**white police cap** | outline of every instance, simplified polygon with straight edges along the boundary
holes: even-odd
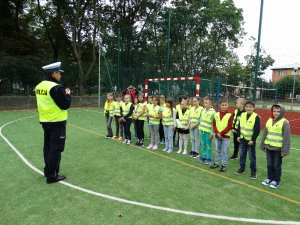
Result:
[[[57,63],[53,63],[42,67],[42,69],[43,69],[47,72],[53,72],[60,71],[58,72],[63,72],[65,71],[61,70],[61,62],[55,62]]]

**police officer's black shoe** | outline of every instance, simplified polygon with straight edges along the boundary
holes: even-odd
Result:
[[[61,175],[63,176],[57,175],[59,176],[52,178],[54,177],[48,177],[46,181],[47,183],[48,184],[49,184],[61,181],[67,178],[65,177],[67,176]]]

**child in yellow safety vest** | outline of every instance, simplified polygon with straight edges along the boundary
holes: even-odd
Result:
[[[122,121],[124,129],[124,134],[125,138],[123,143],[128,144],[132,143],[131,142],[131,133],[130,128],[132,121],[132,116],[134,108],[133,104],[131,102],[131,96],[127,94],[126,94],[124,98],[124,102],[120,108],[120,112],[121,116],[120,121]]]
[[[121,141],[123,137],[123,126],[121,122],[120,121],[120,115],[121,117],[120,111],[120,107],[121,107],[123,103],[122,98],[122,94],[120,93],[118,94],[117,95],[115,103],[114,101],[115,109],[114,114],[116,129],[116,136],[113,137],[113,139],[117,139]]]
[[[230,158],[230,160],[237,160],[239,152],[240,144],[237,140],[238,137],[237,132],[240,120],[240,117],[243,112],[245,112],[245,98],[238,98],[236,101],[236,110],[234,111],[234,115],[232,129],[234,145],[234,150],[232,155]]]
[[[246,112],[242,113],[241,116],[239,125],[238,130],[238,140],[240,143],[240,167],[237,171],[236,174],[240,175],[241,174],[245,172],[245,170],[247,151],[249,154],[250,162],[250,166],[251,172],[250,179],[257,179],[256,154],[256,140],[259,135],[260,131],[260,116],[254,112],[255,108],[255,103],[251,101],[247,101],[245,104],[245,108]]]
[[[133,114],[133,118],[136,122],[137,130],[137,137],[138,139],[135,145],[138,146],[143,146],[144,140],[144,123],[146,116],[146,104],[144,101],[144,94],[139,94],[137,100],[138,98],[138,103],[135,109]]]
[[[201,113],[201,116],[199,128],[201,136],[201,140],[202,152],[200,159],[199,157],[199,162],[203,162],[207,165],[211,163],[212,155],[212,146],[213,130],[212,126],[213,120],[215,114],[215,110],[212,107],[212,100],[207,96],[203,98],[203,105],[204,107]]]
[[[114,116],[115,105],[114,104],[113,97],[112,93],[107,93],[107,99],[104,106],[104,114],[106,118],[107,133],[106,138],[112,138],[113,136],[112,128],[111,126]]]
[[[220,102],[220,106],[221,110],[215,114],[215,116],[213,122],[213,128],[215,135],[215,145],[216,151],[215,156],[215,160],[214,164],[210,166],[211,169],[215,169],[219,167],[220,162],[221,160],[221,167],[219,171],[221,172],[225,172],[227,167],[228,157],[230,142],[231,130],[232,128],[233,118],[232,114],[228,112],[228,100],[223,98]],[[221,153],[222,155],[222,161],[221,158]]]
[[[159,132],[160,145],[161,144],[165,144],[164,127],[163,129],[162,118],[160,121]],[[163,110],[164,107],[166,107],[165,99],[164,95],[160,95],[159,98],[159,104],[162,110]]]
[[[267,162],[267,178],[261,183],[264,185],[274,189],[278,188],[281,179],[282,169],[282,158],[288,155],[290,148],[290,128],[289,121],[284,118],[284,114],[285,110],[284,106],[278,105],[276,104],[271,107],[271,116],[267,122],[262,138],[260,148],[266,152]]]
[[[166,102],[166,106],[162,108],[162,122],[164,131],[165,143],[165,148],[162,150],[168,153],[171,153],[173,150],[173,138],[175,127],[176,114],[176,110],[173,107],[173,99],[171,98],[167,98]]]
[[[152,99],[152,105],[149,109],[147,115],[149,118],[149,124],[150,130],[151,142],[147,149],[157,150],[158,149],[159,137],[159,125],[162,113],[161,107],[158,104],[159,98],[158,96],[154,96]]]
[[[192,100],[193,105],[194,106],[190,107],[190,129],[191,137],[192,149],[190,153],[189,152],[189,156],[193,158],[197,158],[199,155],[200,136],[199,131],[199,126],[200,122],[201,114],[203,108],[204,107],[200,106],[200,98],[198,97],[193,97]]]
[[[177,131],[179,134],[179,149],[177,152],[177,154],[181,154],[186,155],[187,153],[188,142],[188,138],[190,122],[190,111],[188,108],[188,101],[184,99],[182,99],[181,103],[181,107],[177,110],[176,119],[176,123]]]
[[[148,129],[149,133],[148,131],[149,134],[148,139],[151,139],[150,132],[151,134],[149,123],[149,117],[147,115],[150,110],[152,106],[152,96],[148,96],[148,98],[146,106],[146,120],[148,124]]]

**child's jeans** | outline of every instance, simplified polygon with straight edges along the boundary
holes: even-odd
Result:
[[[215,144],[216,150],[215,159],[215,163],[218,164],[220,163],[221,155],[221,151],[222,153],[222,165],[225,166],[227,165],[228,159],[228,155],[230,143],[230,139],[228,138],[229,139],[223,138],[225,139],[219,138],[215,138]]]

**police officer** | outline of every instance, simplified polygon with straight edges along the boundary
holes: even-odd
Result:
[[[60,69],[61,65],[61,62],[58,62],[42,67],[46,72],[45,80],[38,84],[35,89],[39,118],[39,120],[42,125],[44,132],[44,147],[43,149],[45,166],[44,169],[44,175],[48,184],[63,180],[67,177],[58,174],[59,172],[61,157],[61,153],[64,149],[66,136],[66,123],[68,115],[67,110],[70,106],[71,102],[70,89],[64,89],[62,85],[59,84],[61,77],[62,70]]]

